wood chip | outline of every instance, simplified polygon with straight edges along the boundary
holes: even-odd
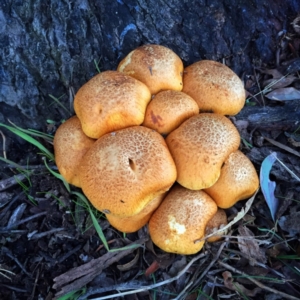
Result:
[[[249,261],[250,265],[255,266],[256,262],[265,263],[267,260],[265,254],[260,248],[258,242],[255,238],[255,236],[250,229],[245,226],[240,225],[238,228],[238,233],[239,231],[240,236],[247,237],[249,238],[246,240],[238,237],[238,244],[240,251],[246,256]]]

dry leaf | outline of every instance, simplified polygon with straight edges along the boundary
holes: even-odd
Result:
[[[297,151],[283,144],[272,139],[268,138],[264,136],[263,137],[264,139],[276,146],[280,148],[297,156],[300,157],[300,153]]]
[[[265,95],[268,99],[274,100],[281,101],[295,100],[300,99],[300,91],[296,89],[293,87],[289,87],[285,88],[280,88],[273,91]]]
[[[238,236],[238,245],[240,250],[245,256],[249,261],[249,264],[253,266],[257,263],[255,262],[265,263],[267,260],[265,254],[260,248],[257,240],[256,240],[252,231],[245,226],[239,225],[238,230],[239,234],[244,237],[248,237],[247,240]]]
[[[275,69],[257,69],[262,73],[267,74],[272,76],[274,79],[278,79],[282,77],[283,77],[283,75],[279,70]]]
[[[268,79],[263,82],[263,87],[265,88],[267,87],[272,89],[273,90],[281,88],[284,88],[292,84],[297,78],[291,75],[286,77],[282,77],[279,79]]]
[[[293,212],[293,213],[287,216],[283,216],[279,219],[278,223],[281,228],[289,233],[290,236],[294,236],[300,233],[300,224],[299,220],[300,216],[300,212]]]
[[[244,295],[249,297],[253,297],[256,296],[257,293],[261,292],[261,288],[255,288],[252,290],[250,290],[246,288],[241,284],[236,282],[233,280],[231,272],[227,271],[226,271],[222,273],[222,274],[224,281],[224,285],[229,289],[235,291],[239,294]]]
[[[156,272],[160,267],[160,266],[157,260],[154,260],[151,265],[147,268],[145,272],[145,276],[148,277],[152,274]]]
[[[139,259],[139,249],[137,249],[137,253],[136,254],[132,260],[125,264],[119,265],[117,265],[117,268],[121,271],[126,271],[131,269],[135,266]]]
[[[276,182],[270,180],[270,172],[274,163],[275,162],[277,157],[277,153],[273,152],[264,159],[261,165],[260,174],[260,185],[265,199],[270,210],[270,211],[273,221],[275,221],[275,215],[277,211],[279,203],[278,198],[275,197],[274,193],[276,186]]]
[[[290,143],[295,147],[300,147],[300,142],[293,139],[294,138],[289,138],[288,141]]]
[[[186,256],[182,256],[181,259],[177,260],[174,262],[169,270],[168,275],[171,277],[175,276],[187,265],[187,261]]]

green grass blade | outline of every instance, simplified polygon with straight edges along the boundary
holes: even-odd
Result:
[[[0,123],[0,127],[3,127],[7,129],[13,133],[17,135],[28,142],[32,144],[42,151],[44,155],[48,157],[49,159],[54,161],[54,155],[46,148],[39,142],[26,133],[22,132],[20,129],[10,126]]]
[[[101,74],[101,71],[99,67],[99,63],[100,59],[97,63],[96,59],[94,59],[94,63],[96,68],[99,74],[100,72]]]
[[[80,296],[85,294],[86,293],[86,289],[85,287],[79,290],[72,291],[64,295],[57,298],[57,300],[75,300],[79,298]]]
[[[89,202],[83,194],[76,192],[72,192],[72,194],[73,194],[80,198],[86,205],[88,209],[94,226],[96,230],[98,235],[107,251],[110,251],[107,241],[101,227],[98,222],[90,206]]]
[[[53,140],[53,136],[49,134],[36,130],[32,129],[24,129],[16,125],[12,122],[9,120],[8,120],[11,125],[13,125],[13,127],[19,130],[24,133],[28,134],[32,136],[35,136],[40,137],[50,142],[54,141]]]
[[[71,112],[61,103],[59,99],[64,96],[63,94],[61,97],[57,98],[54,96],[50,94],[47,95],[55,101],[55,103],[56,103],[64,110],[67,112],[68,116],[72,115],[71,114]]]
[[[25,172],[29,175],[31,174],[31,171],[25,169],[25,168],[18,164],[8,159],[4,158],[0,156],[0,160],[16,168],[17,169],[19,169]]]
[[[49,167],[46,161],[46,159],[44,159],[44,163],[49,172],[58,179],[62,181],[66,188],[69,193],[71,192],[70,186],[68,182],[66,181],[62,175],[54,171],[50,168]]]

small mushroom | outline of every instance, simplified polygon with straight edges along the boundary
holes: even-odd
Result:
[[[192,117],[185,121],[176,129],[169,134],[166,139],[167,144],[175,162],[177,170],[177,181],[183,186],[189,189],[196,190],[207,188],[213,185],[219,178],[222,165],[229,155],[229,154],[238,149],[240,142],[240,136],[237,130],[230,120],[224,116],[211,113],[203,113]]]
[[[90,138],[84,134],[82,130],[80,121],[77,116],[73,116],[60,125],[55,134],[54,139],[54,145],[55,161],[57,166],[60,173],[68,183],[75,185],[73,186],[81,187],[79,176],[79,169],[82,159],[86,153],[92,146],[95,142],[95,140]]]
[[[220,229],[228,224],[226,212],[222,209],[218,208],[218,209],[215,215],[211,218],[207,224],[206,229],[205,235],[207,236]],[[226,230],[216,235],[214,235],[206,239],[207,242],[213,242],[217,241],[221,239],[223,235],[227,233],[227,230]]]
[[[143,126],[156,130],[158,133],[166,135],[175,129],[183,122],[190,117],[199,113],[199,108],[195,100],[186,94],[179,91],[168,90],[160,92],[151,100],[147,107],[144,121]]]
[[[183,79],[183,92],[191,96],[198,104],[201,112],[212,112],[224,115],[236,115],[243,107],[245,105],[246,95],[243,83],[237,75],[229,68],[225,65],[215,61],[209,60],[201,60],[185,68]]]
[[[204,190],[212,197],[219,207],[225,209],[230,207],[240,200],[245,199],[253,195],[259,186],[259,181],[257,173],[251,161],[242,152],[238,150],[230,154],[221,170],[221,174],[218,180],[214,185]]]
[[[114,134],[107,134],[98,139],[93,146],[86,154],[81,164],[80,173],[80,180],[83,191],[95,208],[105,213],[109,213],[117,217],[126,217],[133,216],[139,213],[156,197],[168,191],[176,179],[176,168],[172,157],[162,136],[156,132],[143,126],[133,126],[115,132]]]
[[[105,71],[95,76],[82,86],[75,95],[74,104],[74,109],[81,122],[83,130],[87,136],[97,139],[101,136],[107,133],[131,126],[142,124],[144,117],[147,105],[151,99],[151,95],[149,90],[146,85],[132,77],[116,71]]]
[[[172,90],[181,91],[183,86],[182,81],[183,63],[179,56],[170,49],[160,45],[149,44],[139,47],[128,54],[119,64],[117,70],[123,73],[131,76],[139,80],[144,83],[149,87],[151,94],[155,94],[163,90]]]
[[[174,185],[157,210],[153,214],[149,222],[149,231],[152,241],[160,248],[165,251],[184,255],[193,254],[201,250],[204,244],[204,240],[198,242],[196,241],[204,237],[206,227],[208,222],[217,211],[217,206],[211,197],[207,195],[203,190],[195,191],[189,190],[179,185]]]
[[[107,219],[112,226],[118,230],[127,233],[129,233],[137,231],[145,225],[147,224],[150,218],[153,213],[159,206],[164,198],[166,194],[167,193],[164,193],[159,195],[152,200],[146,206],[142,211],[135,215],[128,217],[118,217],[111,214],[106,215]]]

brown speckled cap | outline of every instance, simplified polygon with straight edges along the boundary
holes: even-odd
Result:
[[[116,71],[106,71],[97,75],[91,79],[79,89],[75,96],[74,103],[74,109],[81,122],[83,131],[90,137],[96,139],[108,132],[110,132],[131,126],[142,124],[144,117],[147,105],[151,99],[151,95],[149,90],[146,85],[132,77]]]
[[[192,117],[183,123],[175,130],[168,135],[166,139],[167,144],[176,164],[177,172],[177,181],[184,187],[194,190],[198,190],[210,187],[216,182],[220,175],[222,165],[229,155],[238,149],[240,142],[240,136],[237,130],[230,120],[224,116],[211,113],[203,113]]]
[[[95,208],[106,214],[112,214],[116,216],[123,217],[132,216],[137,214],[145,208],[149,202],[159,195],[168,191],[176,179],[176,168],[172,157],[162,136],[156,132],[143,126],[134,126],[107,134],[98,139],[90,150],[86,154],[81,164],[80,178],[83,191]]]
[[[235,115],[242,109],[245,104],[246,96],[243,83],[237,75],[229,68],[227,66],[215,61],[207,60],[201,60],[185,68],[183,78],[183,91],[192,97],[197,102],[201,112],[211,112],[226,115]]]
[[[193,191],[185,188],[179,185],[174,185],[159,207],[154,213],[150,219],[149,224],[149,231],[152,241],[160,248],[165,251],[184,255],[193,254],[201,250],[203,246],[204,242],[205,241],[195,242],[203,237],[207,223],[217,211],[217,206],[213,200],[203,191]]]
[[[237,202],[241,200],[245,199],[253,195],[259,186],[259,179],[256,171],[251,161],[240,151],[236,151],[231,153],[228,158],[225,162],[223,167],[222,167],[220,176],[217,182],[211,187],[205,190],[215,201],[219,207],[226,209],[232,206]]]
[[[160,92],[152,99],[148,105],[146,110],[145,117],[143,125],[149,128],[151,128],[162,134],[167,134],[175,129],[184,121],[190,117],[199,113],[199,108],[195,100],[186,94],[182,92],[178,91],[169,90]]]
[[[106,214],[106,217],[110,224],[115,228],[120,231],[127,233],[129,233],[137,231],[145,225],[147,224],[150,218],[153,213],[159,206],[164,198],[166,194],[167,193],[164,193],[159,195],[149,202],[143,210],[139,213],[135,215],[128,217],[118,217],[111,214]]]
[[[174,90],[181,91],[183,86],[182,83],[183,63],[179,56],[170,49],[160,45],[148,44],[150,45],[144,45],[130,52],[118,65],[118,71],[131,76],[143,82],[149,87],[151,94],[155,94],[163,90]]]
[[[79,187],[81,186],[79,178],[79,169],[81,161],[83,157],[88,150],[95,142],[95,140],[90,138],[84,134],[82,130],[80,121],[75,115],[60,125],[55,134],[54,139],[54,145],[55,161],[57,166],[60,173],[65,179],[69,183]]]

